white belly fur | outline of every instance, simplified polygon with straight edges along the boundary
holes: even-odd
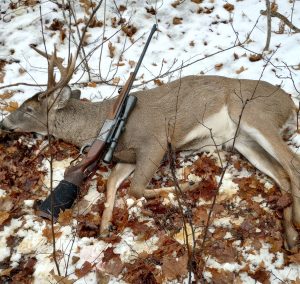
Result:
[[[188,133],[180,144],[184,149],[184,145],[194,140],[199,140],[199,145],[196,146],[200,148],[204,146],[211,146],[215,148],[214,144],[221,145],[225,143],[229,145],[233,142],[234,137],[236,129],[236,125],[231,119],[228,113],[227,106],[224,106],[219,112],[210,116],[201,124],[201,120],[198,125],[197,125]],[[211,133],[212,133],[214,141],[211,138],[207,139],[203,138],[211,137]]]

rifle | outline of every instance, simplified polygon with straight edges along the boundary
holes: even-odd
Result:
[[[137,99],[135,96],[129,94],[149,44],[154,33],[157,29],[157,25],[153,25],[149,36],[143,50],[135,69],[133,73],[131,73],[125,85],[120,91],[120,93],[117,99],[109,113],[98,135],[91,145],[87,145],[83,146],[80,152],[83,157],[76,165],[72,165],[67,168],[64,174],[64,178],[45,200],[38,206],[38,215],[48,219],[54,218],[52,219],[56,221],[61,210],[65,210],[71,208],[78,195],[80,187],[86,178],[93,174],[97,167],[97,165],[101,159],[107,163],[111,162],[115,148],[122,133],[125,129],[125,125],[128,118],[136,103]],[[84,156],[83,152],[85,148],[89,148]]]

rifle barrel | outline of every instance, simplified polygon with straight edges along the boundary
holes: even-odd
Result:
[[[154,23],[151,30],[146,43],[144,47],[138,62],[133,73],[131,77],[131,80],[129,84],[128,85],[128,90],[130,90],[133,84],[133,80],[134,81],[140,67],[146,52],[151,40],[153,35],[157,29],[157,25],[155,24]]]

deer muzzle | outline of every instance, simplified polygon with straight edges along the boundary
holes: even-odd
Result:
[[[13,132],[14,130],[9,128],[4,124],[4,120],[0,121],[0,132]]]

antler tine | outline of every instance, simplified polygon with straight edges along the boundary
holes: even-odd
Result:
[[[44,57],[48,59],[49,62],[48,67],[48,77],[47,90],[41,94],[40,95],[39,97],[40,99],[60,88],[61,89],[67,85],[69,81],[70,81],[75,69],[76,60],[76,56],[75,59],[71,54],[66,67],[63,66],[63,58],[57,56],[57,52],[56,45],[54,45],[54,50],[51,56],[46,54],[46,53],[38,49],[33,45],[30,45],[35,51]],[[60,79],[56,84],[55,80],[54,67],[57,67],[60,73]]]
[[[57,67],[61,75],[61,77],[63,77],[66,71],[64,70],[66,69],[62,64],[63,60],[64,61],[61,57],[57,57],[57,50],[55,45],[54,47],[53,58],[55,66]]]
[[[65,68],[62,63],[63,61],[63,59],[62,58],[57,56],[57,51],[55,46],[54,51],[54,63],[55,65],[58,69],[61,75],[61,77],[58,83],[57,84],[62,86],[62,87],[66,85],[70,80],[73,74],[75,67],[76,60],[73,60],[73,58],[72,54],[70,55],[67,66]]]
[[[54,66],[54,58],[55,60],[53,53],[51,56],[35,47],[33,44],[30,44],[30,47],[36,51],[39,54],[44,57],[48,60],[48,75],[47,90],[48,90],[54,87],[56,83],[55,81]],[[44,93],[41,93],[39,97],[40,100],[43,96],[44,98]]]
[[[47,90],[52,88],[53,87],[54,87],[56,82],[55,82],[54,65],[54,56],[52,55],[49,61],[48,66],[48,75]]]
[[[59,82],[57,84],[57,88],[61,88],[67,85],[69,81],[70,81],[75,69],[76,60],[77,59],[73,58],[72,54],[71,54],[66,67],[64,67],[62,63],[63,61],[63,59],[59,57],[56,56],[56,50],[55,53],[55,60],[54,62],[57,68],[58,68],[61,75]]]
[[[29,46],[36,51],[36,52],[49,60],[51,57],[51,56],[42,51],[37,48],[36,47],[34,44],[30,44]]]

